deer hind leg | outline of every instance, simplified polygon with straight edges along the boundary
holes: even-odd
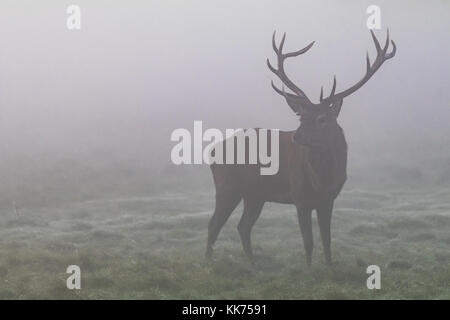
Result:
[[[214,213],[209,222],[208,229],[208,236],[206,253],[206,257],[210,257],[212,254],[214,244],[217,239],[219,233],[225,223],[242,198],[243,197],[239,194],[230,190],[229,192],[216,194],[216,200],[215,209]]]
[[[257,199],[248,198],[244,198],[244,209],[243,214],[238,225],[238,231],[240,235],[241,240],[244,252],[250,260],[253,260],[253,254],[251,244],[251,232],[252,228],[259,217],[265,202]]]
[[[312,209],[307,208],[297,205],[297,214],[303,240],[305,250],[306,258],[307,265],[310,266],[312,261],[313,242],[312,223]]]
[[[320,231],[322,240],[325,258],[325,263],[329,265],[331,264],[331,221],[333,206],[333,202],[332,202],[318,208],[317,209],[317,214]]]

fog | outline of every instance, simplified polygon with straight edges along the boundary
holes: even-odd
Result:
[[[286,50],[299,49],[314,40],[316,45],[306,54],[287,62],[287,71],[314,102],[318,100],[321,85],[329,93],[333,74],[337,76],[338,90],[345,89],[360,79],[365,71],[365,54],[368,49],[373,61],[375,49],[366,26],[368,1],[347,1],[338,5],[335,1],[298,1],[147,1],[117,2],[80,0],[82,30],[69,31],[66,27],[68,1],[2,1],[0,25],[0,98],[1,110],[0,137],[3,174],[8,181],[19,180],[32,167],[52,166],[62,159],[71,159],[84,165],[97,161],[105,165],[116,160],[126,167],[137,167],[147,172],[160,172],[170,165],[170,133],[178,127],[192,130],[193,120],[203,120],[204,126],[221,128],[264,127],[291,130],[297,128],[298,120],[285,103],[270,87],[270,80],[276,80],[265,64],[266,58],[274,59],[271,43],[272,32],[287,33]],[[398,46],[397,57],[388,61],[369,82],[345,101],[339,120],[345,131],[350,147],[350,175],[353,167],[364,169],[367,160],[377,160],[399,166],[406,160],[421,166],[425,157],[436,159],[433,150],[448,149],[449,119],[450,51],[448,39],[450,4],[445,1],[380,1],[382,30],[377,31],[380,42],[384,41],[387,26]],[[18,172],[18,177],[7,177],[12,172]]]
[[[366,26],[368,1],[347,1],[338,5],[335,1],[302,2],[298,1],[134,1],[129,3],[80,0],[82,30],[69,31],[66,27],[68,1],[1,1],[0,102],[1,108],[0,137],[3,174],[11,189],[47,168],[49,172],[60,160],[73,161],[80,166],[107,166],[113,163],[139,174],[163,173],[170,166],[170,133],[178,127],[192,130],[193,120],[203,120],[204,126],[221,128],[264,127],[291,130],[297,128],[298,120],[285,103],[270,87],[270,80],[276,80],[265,64],[266,58],[274,59],[271,43],[272,31],[277,30],[279,39],[283,32],[287,33],[286,50],[299,49],[314,40],[316,45],[306,54],[287,62],[287,71],[314,102],[318,100],[321,85],[327,93],[331,88],[332,76],[336,73],[339,91],[358,81],[365,72],[365,54],[368,49],[373,61],[375,49]],[[406,160],[412,166],[440,165],[448,160],[449,115],[450,49],[448,38],[450,7],[446,1],[380,1],[382,29],[376,32],[383,43],[387,26],[398,46],[397,57],[388,61],[364,87],[346,99],[339,119],[350,146],[349,175],[360,169],[366,179],[370,161],[401,167]],[[192,168],[178,168],[180,173]],[[164,179],[164,174],[154,179]]]

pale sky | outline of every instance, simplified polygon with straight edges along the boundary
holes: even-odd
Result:
[[[0,4],[0,140],[3,152],[89,152],[97,148],[112,148],[120,153],[148,153],[149,158],[171,146],[169,133],[176,128],[192,128],[194,120],[204,120],[205,126],[222,128],[261,127],[295,129],[299,122],[286,104],[270,87],[270,80],[276,80],[265,64],[266,58],[275,59],[271,46],[272,31],[287,32],[286,50],[300,49],[314,40],[316,44],[308,53],[287,63],[287,71],[314,102],[318,100],[321,85],[330,90],[334,73],[337,77],[339,91],[360,80],[365,71],[365,53],[368,49],[373,60],[375,50],[366,25],[368,5],[375,4],[381,7],[382,30],[376,32],[382,44],[387,26],[398,47],[397,56],[386,62],[372,79],[354,95],[345,99],[340,120],[351,146],[357,147],[370,141],[392,143],[414,143],[422,138],[445,138],[449,135],[450,103],[450,47],[448,35],[450,28],[450,1],[438,1],[229,1],[204,0],[184,1],[43,1],[3,0]],[[66,27],[66,7],[71,4],[80,5],[82,15],[82,30],[69,32]]]

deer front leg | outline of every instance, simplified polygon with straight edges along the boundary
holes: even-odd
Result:
[[[312,222],[311,218],[312,214],[312,209],[304,207],[300,205],[297,205],[297,213],[300,229],[302,234],[305,251],[306,257],[307,266],[311,266],[312,258],[313,245]]]
[[[253,199],[248,197],[244,199],[244,211],[241,219],[238,225],[238,229],[243,247],[245,253],[250,260],[253,261],[253,254],[251,244],[251,231],[255,223],[259,217],[263,208],[264,202],[258,199]]]
[[[333,206],[333,201],[332,201],[317,208],[317,212],[318,222],[320,230],[325,258],[325,262],[327,265],[331,265],[331,221]]]

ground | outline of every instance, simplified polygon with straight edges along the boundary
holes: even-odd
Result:
[[[204,260],[207,224],[214,207],[213,191],[173,193],[164,193],[149,197],[104,198],[55,206],[3,209],[0,218],[0,299],[243,299],[450,299],[450,189],[440,190],[368,190],[345,189],[337,201],[332,224],[332,247],[334,264],[330,267],[325,266],[317,223],[314,219],[315,246],[312,267],[306,266],[303,248],[294,206],[267,204],[253,230],[252,237],[255,255],[255,264],[251,265],[244,256],[236,227],[242,211],[241,205],[237,208],[219,236],[212,261]],[[66,285],[66,267],[73,264],[81,266],[81,290],[67,290]],[[381,267],[381,290],[367,290],[366,267],[373,264]]]

